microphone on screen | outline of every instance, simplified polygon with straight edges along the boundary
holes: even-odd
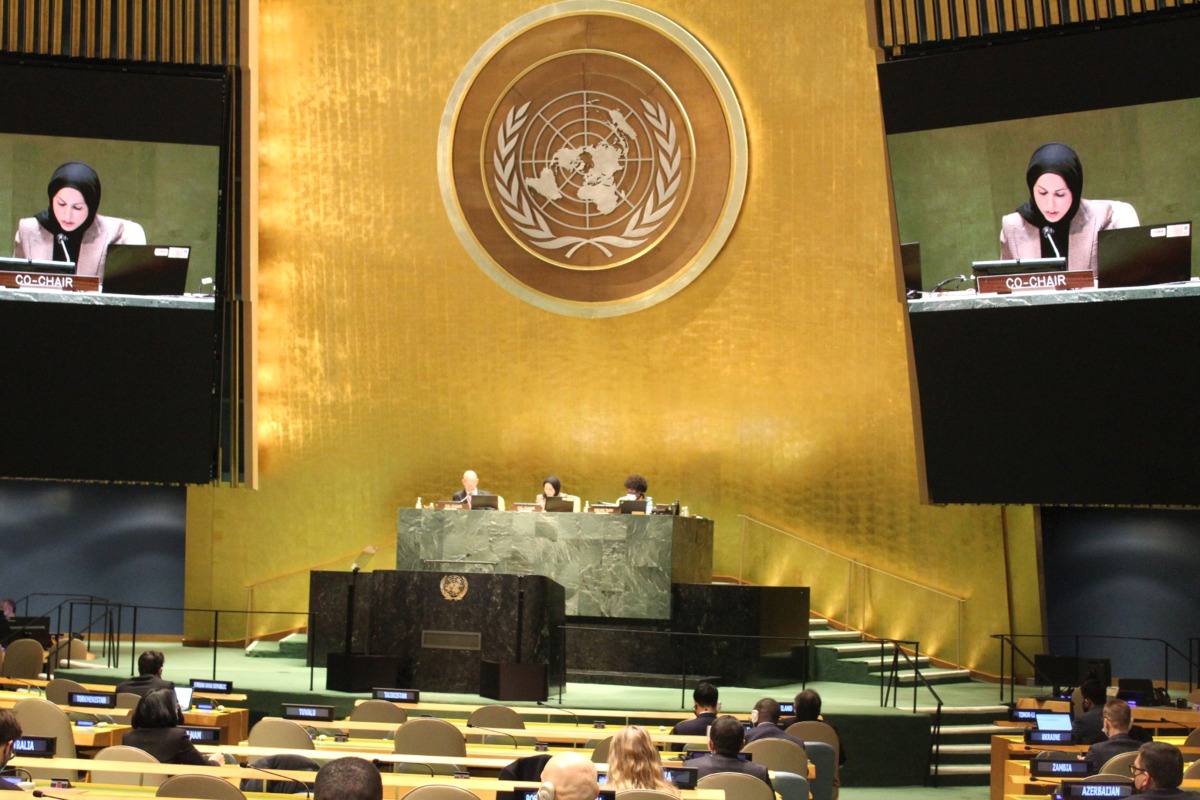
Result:
[[[1057,259],[1062,257],[1053,238],[1054,229],[1050,226],[1046,226],[1042,228],[1042,234],[1050,243]]]
[[[468,722],[466,727],[478,730],[486,731],[495,734],[508,737],[512,740],[514,749],[520,746],[516,737],[512,734],[505,731],[489,728],[470,723]]]
[[[575,719],[575,724],[577,728],[580,723],[580,716],[575,712],[562,706],[542,701],[537,701],[537,705],[545,707],[550,707],[571,714]]]

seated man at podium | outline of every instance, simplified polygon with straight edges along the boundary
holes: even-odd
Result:
[[[109,244],[146,244],[145,233],[140,225],[131,221],[97,214],[101,197],[101,184],[97,173],[88,165],[81,162],[70,162],[60,165],[52,175],[48,186],[49,206],[32,217],[20,219],[15,236],[13,257],[43,261],[75,262],[77,275],[103,277],[106,253]]]
[[[468,496],[472,496],[482,494],[490,494],[478,488],[479,480],[476,473],[472,470],[466,470],[462,477],[462,481],[463,489],[454,493],[452,499],[457,502],[465,500]]]
[[[1082,197],[1083,171],[1081,161],[1073,149],[1062,143],[1048,143],[1038,148],[1031,157],[1025,176],[1031,199],[1003,217],[1000,238],[1002,259],[1067,258],[1067,269],[1096,271],[1098,234],[1100,230],[1139,226],[1139,219],[1133,206],[1125,202],[1105,200],[1087,200]]]

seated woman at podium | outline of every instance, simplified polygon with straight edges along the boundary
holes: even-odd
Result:
[[[102,277],[107,247],[111,244],[146,244],[145,234],[141,226],[132,221],[99,215],[98,210],[101,197],[101,184],[97,173],[89,166],[81,162],[68,162],[55,169],[48,186],[49,206],[33,217],[20,219],[15,236],[13,257],[27,259],[76,263],[76,275]]]
[[[543,491],[537,495],[537,502],[545,508],[546,502],[546,498],[556,497],[573,502],[575,512],[580,511],[580,498],[562,492],[560,480],[555,476],[549,476],[544,480],[543,487]]]
[[[1028,259],[1066,257],[1068,270],[1096,270],[1098,232],[1106,229],[1139,226],[1139,219],[1132,205],[1120,201],[1090,200],[1082,198],[1083,172],[1081,161],[1073,149],[1062,143],[1048,143],[1038,148],[1031,158],[1025,175],[1031,198],[1014,212],[1003,217],[1000,238],[1002,259]]]

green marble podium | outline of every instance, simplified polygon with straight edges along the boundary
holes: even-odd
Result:
[[[396,570],[479,572],[546,575],[565,587],[567,615],[651,619],[671,619],[671,583],[710,583],[712,574],[713,521],[701,518],[688,517],[570,513],[459,511],[400,509],[398,523]]]

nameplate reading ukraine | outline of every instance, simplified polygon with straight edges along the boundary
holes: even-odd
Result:
[[[1008,293],[1024,291],[1065,290],[1075,289],[1094,288],[1095,284],[1094,273],[1090,270],[1069,270],[1007,275],[979,276],[976,279],[977,292],[981,294],[990,293]]]

